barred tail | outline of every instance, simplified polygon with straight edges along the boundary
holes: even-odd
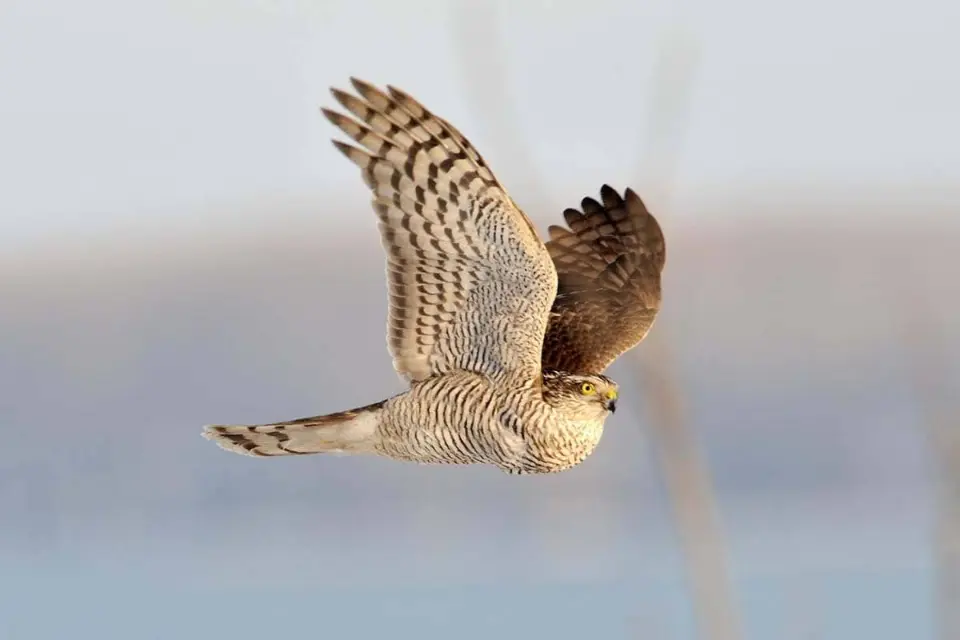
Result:
[[[373,405],[337,413],[269,424],[255,425],[209,425],[204,428],[203,436],[214,442],[223,449],[244,455],[257,456],[276,456],[321,453],[373,453],[377,435],[377,428],[384,401]]]

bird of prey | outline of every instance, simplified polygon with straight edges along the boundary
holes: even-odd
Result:
[[[488,464],[512,474],[557,473],[579,465],[598,445],[606,418],[617,408],[618,384],[602,374],[612,361],[646,337],[660,307],[665,245],[661,229],[638,196],[628,187],[623,196],[605,184],[598,200],[584,197],[580,208],[563,211],[566,227],[551,226],[546,244],[473,146],[452,124],[437,116],[404,91],[388,85],[385,91],[352,77],[355,95],[333,88],[332,95],[352,117],[324,108],[322,113],[358,146],[334,140],[334,145],[357,166],[370,190],[385,254],[389,304],[387,344],[397,373],[409,382],[409,390],[385,400],[348,411],[269,424],[207,426],[203,435],[229,451],[254,456],[280,456],[331,452],[374,455],[422,463]]]

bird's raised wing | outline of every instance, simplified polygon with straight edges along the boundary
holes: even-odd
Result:
[[[388,85],[386,93],[364,81],[350,79],[360,98],[333,88],[333,96],[357,120],[323,108],[327,118],[366,150],[335,141],[337,148],[361,169],[364,180],[371,190],[387,261],[389,299],[388,344],[398,374],[413,381],[457,369],[497,376],[512,374],[539,376],[541,351],[549,310],[556,293],[557,275],[548,252],[527,217],[518,209],[472,145],[451,124],[432,114],[408,94]]]
[[[546,244],[558,272],[558,293],[552,308],[542,354],[542,368],[578,373],[601,373],[620,355],[640,342],[651,328],[661,304],[661,274],[665,260],[665,242],[659,225],[633,190],[627,189],[623,198],[611,187],[604,185],[601,190],[601,203],[591,198],[583,198],[581,205],[582,211],[567,209],[563,214],[569,229],[557,226],[549,227],[550,240]]]

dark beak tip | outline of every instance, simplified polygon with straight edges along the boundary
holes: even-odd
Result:
[[[615,400],[608,402],[608,409],[611,413],[615,413],[616,409],[616,404],[617,404]]]

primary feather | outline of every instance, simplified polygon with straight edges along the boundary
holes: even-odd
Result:
[[[555,263],[559,279],[558,294],[553,305],[543,351],[543,367],[573,372],[602,372],[620,355],[640,342],[651,328],[661,305],[661,274],[665,261],[665,244],[660,226],[637,195],[629,188],[623,198],[607,184],[601,188],[601,203],[588,197],[581,202],[581,210],[567,209],[563,214],[569,228],[554,226],[549,227],[550,239],[546,246]]]
[[[360,168],[371,193],[387,258],[389,297],[388,343],[397,372],[412,381],[459,369],[494,375],[520,370],[532,379],[538,374],[547,313],[556,292],[556,272],[548,253],[526,216],[515,206],[478,153],[458,131],[403,92],[390,86],[387,93],[355,78],[352,82],[362,99],[334,89],[333,95],[358,121],[328,109],[322,110],[328,119],[366,150],[336,141],[337,148]]]

